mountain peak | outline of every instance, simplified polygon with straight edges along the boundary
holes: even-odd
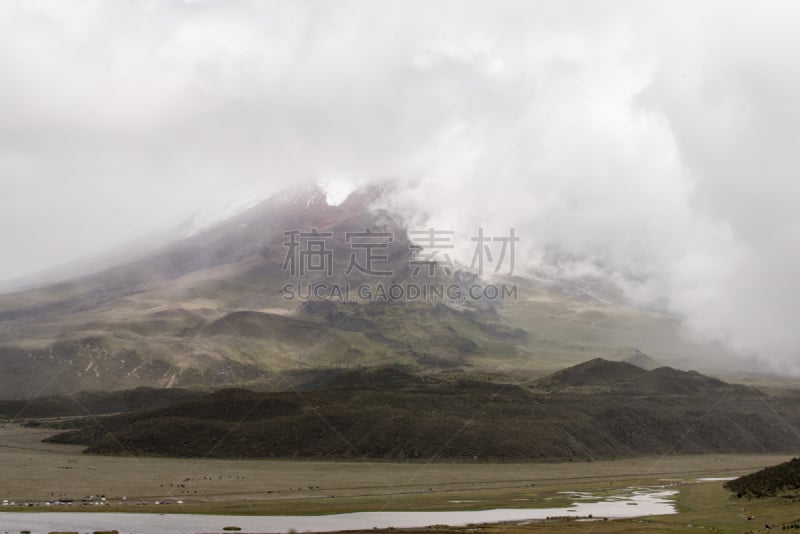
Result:
[[[638,349],[634,349],[632,354],[622,360],[624,362],[629,363],[645,370],[652,370],[661,366],[656,360]]]
[[[382,198],[394,189],[395,185],[394,181],[387,181],[367,185],[356,189],[351,192],[339,206],[348,209],[362,209],[371,207],[374,203]]]
[[[293,207],[301,209],[328,207],[329,205],[325,191],[318,184],[304,184],[289,187],[269,198],[267,202],[273,206]]]
[[[692,371],[684,371],[668,367],[661,367],[651,370],[645,370],[631,363],[620,361],[612,361],[596,358],[556,372],[538,381],[537,385],[550,391],[565,390],[583,390],[600,388],[610,391],[624,391],[647,394],[679,395],[713,391],[732,386],[717,379]]]
[[[611,361],[600,358],[595,358],[561,370],[541,380],[539,384],[551,387],[586,387],[607,386],[624,381],[633,380],[642,376],[646,371],[636,366],[626,362]]]

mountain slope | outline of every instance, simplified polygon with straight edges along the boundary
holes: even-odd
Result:
[[[0,402],[0,418],[10,418],[65,417],[108,414],[122,412],[130,412],[155,409],[202,396],[202,392],[176,388],[172,389],[138,388],[137,389],[112,392],[88,391],[72,395],[48,396],[39,397],[35,399],[20,401],[5,400]]]
[[[367,187],[354,193],[339,206],[328,205],[320,189],[308,188],[281,194],[203,232],[177,242],[144,257],[96,274],[22,293],[0,296],[0,398],[24,398],[39,394],[62,394],[88,389],[127,389],[142,386],[165,387],[252,385],[291,370],[394,364],[415,365],[419,370],[449,368],[525,357],[520,345],[526,341],[525,331],[511,327],[486,304],[473,311],[425,301],[380,305],[340,302],[318,303],[284,299],[283,286],[289,282],[307,284],[318,283],[363,284],[438,281],[441,274],[412,276],[408,262],[410,247],[405,228],[389,214],[370,206],[381,194],[381,187]],[[296,229],[331,232],[333,276],[316,271],[297,279],[283,269],[286,252],[284,232]],[[356,270],[345,276],[351,250],[346,241],[346,232],[368,229],[393,235],[385,252],[391,276],[374,277]]]
[[[462,302],[445,299],[411,302],[331,302],[283,298],[286,283],[368,285],[416,282],[462,286],[486,282],[455,265],[455,273],[414,274],[409,264],[411,243],[401,219],[374,206],[386,188],[371,186],[353,192],[340,206],[330,206],[319,189],[311,187],[280,194],[198,233],[101,272],[25,292],[0,295],[0,398],[17,399],[43,394],[66,394],[89,389],[123,390],[138,387],[218,387],[232,385],[270,389],[291,373],[394,364],[409,366],[422,373],[448,370],[534,377],[594,357],[613,359],[639,345],[660,362],[683,363],[701,361],[705,349],[682,340],[676,317],[609,304],[608,299],[595,300],[572,284],[547,283],[520,277],[493,279],[494,283],[518,284],[518,298],[499,302]],[[284,232],[299,229],[332,232],[332,277],[316,271],[296,279],[283,269],[286,252]],[[350,250],[345,233],[366,229],[391,233],[394,239],[385,251],[390,276],[372,276],[355,271],[345,276]],[[614,292],[607,281],[589,281],[594,292]]]

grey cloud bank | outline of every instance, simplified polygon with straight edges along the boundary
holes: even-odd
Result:
[[[526,269],[535,269],[554,249],[570,259],[557,274],[598,271],[619,281],[634,302],[660,305],[685,317],[688,327],[782,368],[798,369],[800,300],[800,213],[797,209],[800,120],[800,39],[793,27],[800,9],[796,3],[684,2],[195,2],[63,3],[0,4],[0,160],[1,279],[13,278],[96,253],[179,224],[195,212],[216,213],[252,202],[294,182],[317,180],[338,191],[373,180],[396,178],[402,185],[389,203],[413,222],[470,233],[480,225],[499,234],[514,226],[522,237]]]

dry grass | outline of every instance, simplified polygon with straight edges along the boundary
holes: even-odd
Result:
[[[80,447],[39,443],[53,431],[0,424],[0,469],[3,474],[1,499],[38,501],[57,498],[79,499],[91,495],[104,495],[115,504],[124,496],[129,500],[127,506],[91,507],[105,511],[145,511],[244,514],[278,514],[338,512],[362,510],[405,510],[487,508],[521,505],[516,499],[527,499],[525,506],[536,506],[538,500],[562,490],[607,490],[634,485],[656,484],[660,478],[692,478],[700,476],[740,474],[785,461],[786,455],[713,455],[653,457],[600,462],[534,463],[521,464],[505,463],[422,463],[256,460],[209,460],[89,456],[80,453]],[[133,506],[134,501],[185,500],[184,506]],[[468,504],[448,501],[475,500],[480,502]],[[85,511],[89,508],[74,506],[75,510]]]

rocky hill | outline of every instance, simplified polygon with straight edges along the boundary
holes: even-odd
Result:
[[[800,422],[797,402],[783,399],[767,407],[759,393],[722,384],[725,390],[694,391],[699,379],[696,373],[669,374],[674,385],[663,393],[640,395],[612,391],[574,392],[559,390],[547,393],[510,384],[500,384],[468,377],[461,378],[423,377],[392,368],[380,370],[353,371],[314,391],[263,393],[231,388],[163,408],[87,421],[83,428],[55,436],[52,441],[85,444],[90,453],[207,457],[270,457],[424,459],[573,459],[586,460],[647,454],[775,452],[796,450],[796,437],[784,422]],[[592,361],[549,377],[549,382],[586,374],[587,368],[613,370],[619,375],[634,377],[629,365]]]
[[[737,389],[741,386],[729,385],[719,380],[693,371],[683,371],[667,367],[660,367],[649,371],[630,363],[611,361],[597,358],[557,372],[536,382],[536,386],[548,391],[582,393],[613,392],[617,393],[662,395],[711,394],[733,388]]]

